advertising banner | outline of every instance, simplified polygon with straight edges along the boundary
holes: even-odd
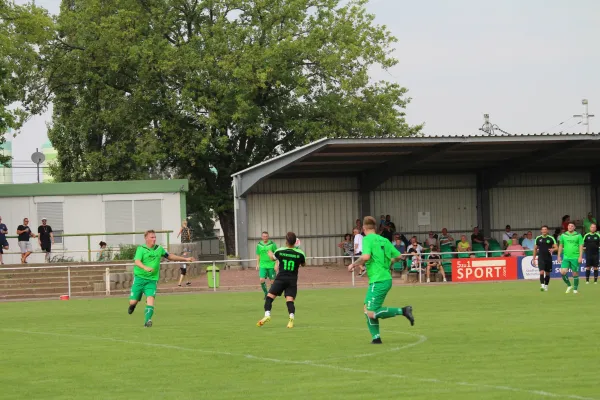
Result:
[[[499,258],[464,258],[452,259],[452,282],[459,282],[486,281],[511,280],[516,280],[518,276],[517,269],[518,258],[514,257],[501,257]]]
[[[524,257],[517,257],[518,261],[518,279],[522,279],[539,280],[539,271],[538,267],[533,265],[533,256],[526,256]],[[560,264],[557,263],[557,258],[554,254],[552,257],[553,262],[553,266],[551,274],[551,278],[561,278],[560,269]],[[580,275],[585,274],[585,262],[586,264],[585,253],[580,268]]]

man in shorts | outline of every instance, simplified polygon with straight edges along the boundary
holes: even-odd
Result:
[[[0,265],[4,265],[3,258],[3,251],[9,249],[9,245],[7,240],[6,238],[6,234],[8,234],[8,230],[7,226],[3,223],[2,222],[2,218],[0,215]]]
[[[570,293],[572,289],[574,294],[578,294],[579,276],[579,269],[582,262],[583,254],[583,238],[580,233],[575,231],[575,224],[569,221],[568,226],[568,231],[564,233],[560,236],[560,243],[557,258],[558,263],[561,263],[561,273],[563,281],[567,284],[567,288],[566,293]],[[572,287],[567,274],[570,269],[574,278],[574,286]],[[561,255],[564,251],[562,263],[561,262]]]
[[[297,238],[294,232],[288,232],[286,236],[286,247],[278,249],[274,253],[271,251],[268,252],[270,259],[278,262],[275,268],[277,271],[277,275],[270,288],[265,300],[264,306],[265,314],[263,318],[256,323],[259,328],[271,320],[271,314],[272,304],[276,297],[281,296],[285,291],[286,304],[288,309],[289,317],[287,328],[293,328],[295,315],[295,300],[297,293],[298,271],[300,267],[305,265],[306,259],[304,252],[295,246]]]
[[[33,252],[31,243],[29,238],[35,238],[37,237],[31,230],[29,226],[28,227],[29,222],[28,218],[24,218],[23,224],[18,226],[17,230],[18,240],[18,244],[21,251],[21,264],[27,263],[27,259]]]
[[[180,267],[180,276],[178,284],[178,288],[182,286],[182,282],[184,278],[187,274],[187,264],[181,264]],[[188,249],[184,249],[182,253],[182,257],[186,258],[189,254],[189,253]],[[186,286],[190,286],[191,282],[188,280],[186,284]]]
[[[550,280],[553,265],[552,260],[552,253],[558,250],[554,237],[549,234],[549,229],[547,225],[543,225],[541,228],[541,235],[535,239],[533,251],[533,260],[534,266],[537,265],[540,275],[541,291],[548,291],[548,287]]]
[[[363,240],[363,255],[347,268],[351,273],[357,266],[365,265],[367,275],[369,279],[369,288],[364,303],[364,312],[366,316],[368,328],[372,337],[372,344],[382,344],[378,320],[404,315],[414,326],[414,319],[411,305],[400,308],[390,307],[384,307],[383,303],[387,294],[392,286],[391,266],[401,259],[401,255],[388,239],[376,234],[376,221],[372,216],[366,216],[363,222],[364,231],[366,235]]]
[[[266,298],[268,292],[266,282],[267,277],[272,283],[275,278],[275,262],[269,256],[269,251],[274,252],[277,248],[276,244],[270,240],[268,232],[264,231],[261,236],[261,240],[257,245],[256,249],[257,261],[256,270],[258,270],[261,287]]]
[[[144,233],[145,244],[137,248],[134,259],[134,279],[131,291],[128,311],[129,315],[133,313],[138,302],[142,299],[142,295],[146,295],[145,321],[144,327],[152,327],[152,318],[154,311],[154,302],[156,294],[160,270],[160,264],[163,257],[171,261],[190,262],[195,260],[192,258],[186,258],[167,253],[163,247],[156,244],[156,235],[154,230],[149,230]]]
[[[589,231],[584,235],[584,247],[586,255],[586,284],[589,284],[590,272],[592,268],[594,272],[594,284],[597,284],[598,277],[599,255],[600,239],[600,235],[597,231],[597,226],[594,222],[588,227]]]
[[[40,247],[45,253],[45,261],[50,263],[51,257],[51,247],[54,243],[54,238],[53,231],[51,226],[47,225],[47,218],[43,217],[42,220],[42,224],[38,228],[38,243]]]

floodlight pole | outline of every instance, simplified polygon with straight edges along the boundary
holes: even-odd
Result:
[[[591,114],[588,113],[588,102],[587,98],[582,100],[582,105],[584,106],[584,110],[583,114],[579,115],[573,115],[573,117],[580,118],[582,119],[582,123],[586,126],[586,133],[588,134],[590,133],[589,120],[590,117],[595,117],[595,115]]]

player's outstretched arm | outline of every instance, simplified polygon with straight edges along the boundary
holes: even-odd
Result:
[[[351,272],[356,268],[354,267],[358,267],[365,264],[365,263],[371,259],[371,255],[369,254],[363,254],[353,263],[348,266],[348,271]]]
[[[269,258],[273,261],[277,261],[277,259],[274,254],[270,249],[268,252]]]
[[[193,262],[195,258],[191,257],[183,257],[172,254],[169,254],[167,258],[170,261],[189,262]]]

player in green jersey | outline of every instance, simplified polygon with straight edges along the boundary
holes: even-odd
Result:
[[[572,288],[570,281],[567,275],[569,270],[571,270],[574,280],[573,293],[578,293],[579,277],[579,269],[582,262],[583,254],[583,238],[580,233],[576,232],[574,223],[568,223],[568,231],[564,233],[560,236],[560,243],[557,258],[558,263],[561,263],[561,253],[563,256],[561,267],[561,273],[563,281],[567,284],[567,288],[566,293],[570,293]]]
[[[262,241],[258,243],[256,248],[257,262],[256,268],[259,272],[260,284],[266,298],[268,292],[266,282],[267,277],[272,283],[274,280],[276,275],[275,270],[275,261],[272,260],[269,255],[269,251],[274,252],[277,250],[277,246],[273,241],[269,240],[269,236],[268,232],[264,231],[261,236]]]
[[[154,301],[157,289],[157,283],[159,279],[160,264],[163,257],[171,261],[191,262],[195,259],[182,257],[167,253],[163,247],[156,244],[156,234],[154,230],[149,230],[144,233],[145,245],[137,247],[134,259],[134,279],[131,291],[128,313],[132,314],[141,298],[145,293],[146,297],[145,321],[144,327],[152,327],[152,318],[154,311]]]
[[[363,226],[366,235],[363,239],[362,254],[358,260],[348,266],[348,270],[352,272],[355,268],[365,264],[367,275],[369,279],[369,287],[364,304],[364,312],[366,316],[368,328],[371,334],[373,344],[381,344],[379,320],[403,315],[414,325],[414,319],[411,305],[400,308],[382,306],[385,298],[392,286],[391,268],[393,264],[401,259],[401,253],[393,246],[389,240],[376,234],[376,221],[372,216],[364,217]]]

